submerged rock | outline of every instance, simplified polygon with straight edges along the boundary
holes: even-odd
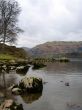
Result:
[[[67,82],[66,81],[65,86],[69,86],[69,82]]]
[[[18,104],[13,101],[11,98],[10,100],[5,100],[2,104],[1,103],[0,110],[23,110],[22,104]]]

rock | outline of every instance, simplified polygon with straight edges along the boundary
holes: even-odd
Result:
[[[18,88],[18,87],[17,83],[16,85],[14,84],[8,88],[8,90],[12,90],[14,88]]]
[[[65,86],[69,86],[69,82],[67,82],[66,81]]]
[[[24,91],[32,93],[37,92],[42,92],[43,88],[42,78],[41,80],[41,78],[31,77],[26,77],[22,79],[19,84],[19,88]]]
[[[21,94],[21,90],[18,85],[13,84],[12,86],[8,88],[9,91],[10,89],[12,93],[17,95],[20,94]]]
[[[38,93],[42,92],[43,88],[43,83],[41,78],[33,77],[26,77],[22,79],[19,83],[19,85],[11,85],[13,86],[9,87],[9,90],[13,91],[12,92],[12,93],[17,94],[30,93]]]
[[[7,68],[6,65],[3,65],[2,68],[4,70],[8,69]]]
[[[11,68],[11,70],[15,70],[17,68],[14,66],[10,66]]]
[[[5,100],[2,104],[1,103],[0,110],[23,110],[22,104],[17,104],[11,99],[7,100]]]
[[[39,69],[44,67],[47,66],[42,63],[33,63],[33,68],[31,69]]]
[[[59,82],[64,82],[62,80]]]
[[[24,69],[24,66],[20,66],[18,67],[16,68],[18,69]]]
[[[12,91],[12,93],[18,95],[16,94],[21,94],[21,89],[19,88],[13,88]]]
[[[16,72],[20,74],[20,73],[25,74],[26,74],[29,68],[29,66],[19,66],[18,68],[17,66]]]

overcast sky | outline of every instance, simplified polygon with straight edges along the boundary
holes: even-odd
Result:
[[[18,1],[20,6],[22,10],[19,19],[19,24],[20,26],[24,31],[25,32],[19,35],[20,36],[18,42],[18,46],[31,47],[35,46],[35,45],[49,41],[82,41],[82,0],[16,0]]]

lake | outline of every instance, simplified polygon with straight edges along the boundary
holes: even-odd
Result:
[[[7,97],[7,98],[11,98],[18,102],[18,103],[22,103],[23,105],[24,110],[82,110],[82,62],[74,61],[73,62],[63,63],[57,63],[59,62],[53,63],[48,63],[46,67],[38,70],[32,70],[32,67],[30,67],[28,73],[27,71],[26,75],[31,76],[37,76],[42,78],[45,83],[43,87],[43,89],[42,93],[34,94],[24,94],[21,96],[13,95],[8,91],[6,91]],[[11,72],[7,74],[7,73],[5,74],[6,78],[6,86],[9,87],[14,83],[18,83],[24,76],[22,74],[18,74],[14,71],[11,71]],[[0,74],[0,85],[1,90],[0,92],[5,92],[3,86],[2,74]],[[69,86],[66,86],[65,83],[69,83]]]

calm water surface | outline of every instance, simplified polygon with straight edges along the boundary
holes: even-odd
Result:
[[[18,103],[22,103],[23,105],[24,110],[82,110],[82,62],[70,62],[68,63],[50,63],[46,65],[48,66],[44,68],[39,70],[32,70],[32,66],[29,70],[26,74],[26,75],[31,76],[38,76],[44,79],[42,80],[47,83],[44,84],[43,92],[38,94],[30,94],[19,96],[13,96],[10,92],[8,97],[14,98]],[[10,72],[10,74],[6,74],[6,81],[7,87],[8,87],[14,83],[21,81],[19,80],[25,76],[18,74],[16,74],[14,70],[13,72]],[[0,78],[0,84],[2,84],[2,74]],[[65,86],[66,81],[67,83],[68,81],[70,86]]]

